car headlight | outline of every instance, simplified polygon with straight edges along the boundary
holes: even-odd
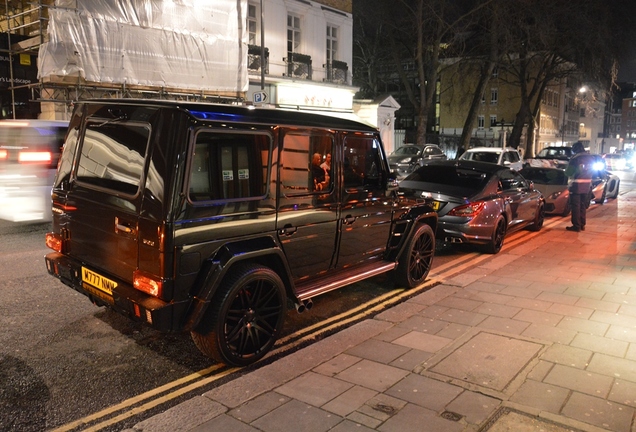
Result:
[[[409,156],[408,158],[404,158],[399,161],[399,163],[404,164],[410,163],[411,162],[411,158]]]
[[[552,193],[549,197],[549,199],[554,200],[555,200],[565,192],[566,191],[559,191]]]
[[[593,170],[597,171],[604,170],[605,168],[605,164],[606,163],[598,161],[600,162],[597,162],[593,163],[593,167],[592,165]]]

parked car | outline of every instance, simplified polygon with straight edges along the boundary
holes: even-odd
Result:
[[[596,171],[592,180],[592,189],[589,200],[602,205],[606,199],[615,199],[618,197],[620,186],[620,178],[616,175],[604,169]]]
[[[390,154],[388,158],[391,171],[395,172],[399,178],[403,178],[414,171],[417,168],[423,165],[426,160],[445,160],[447,157],[441,148],[434,144],[419,145],[413,144],[407,144],[400,147]]]
[[[573,155],[571,147],[567,146],[549,146],[540,150],[538,154],[533,159],[527,159],[525,165],[537,167],[543,167],[566,168],[569,160]]]
[[[522,176],[510,168],[495,164],[465,160],[428,162],[400,183],[400,194],[429,204],[438,212],[439,220],[436,236],[439,245],[450,245],[464,243],[479,244],[485,252],[494,254],[500,251],[503,245],[505,236],[509,233],[524,228],[539,230],[543,227],[545,203],[541,192]]]
[[[40,120],[0,120],[0,219],[16,222],[45,222],[51,219],[50,195],[54,177],[63,142],[68,126],[68,121]]]
[[[199,350],[224,364],[246,365],[261,359],[272,347],[281,329],[289,298],[299,312],[311,307],[313,297],[381,273],[392,272],[397,285],[410,288],[425,281],[433,259],[438,214],[426,203],[408,202],[397,195],[398,181],[392,177],[377,129],[357,122],[325,115],[273,109],[160,100],[110,99],[76,102],[52,192],[52,231],[46,234],[46,245],[55,251],[45,255],[47,272],[96,303],[165,332],[189,331]],[[328,154],[332,155],[329,173],[319,165]]]
[[[464,152],[459,158],[459,160],[466,160],[490,163],[508,167],[514,170],[519,170],[522,168],[523,164],[520,153],[516,149],[507,147],[506,148],[494,147],[475,147]]]
[[[527,166],[518,172],[528,181],[532,181],[535,187],[543,194],[545,201],[545,213],[566,216],[570,213],[571,209],[569,201],[568,183],[568,179],[563,169],[550,167],[537,167]]]

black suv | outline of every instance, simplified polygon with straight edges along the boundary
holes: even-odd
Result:
[[[400,198],[376,129],[353,121],[322,115],[272,109],[251,109],[239,106],[123,99],[83,101],[76,105],[69,127],[52,192],[53,229],[46,237],[47,246],[56,251],[45,256],[48,272],[94,301],[164,332],[188,330],[202,353],[227,364],[245,365],[260,359],[273,345],[282,325],[288,298],[293,300],[300,311],[309,307],[314,296],[384,272],[394,271],[396,283],[409,288],[424,282],[432,263],[437,216],[429,206]]]

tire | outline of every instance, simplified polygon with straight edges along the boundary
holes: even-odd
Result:
[[[504,218],[500,217],[497,222],[493,231],[491,241],[487,244],[483,246],[484,253],[496,254],[500,251],[503,246],[505,236],[506,232],[506,222]]]
[[[221,284],[211,303],[201,326],[191,333],[194,343],[203,354],[225,364],[240,366],[248,365],[261,359],[273,346],[283,324],[286,302],[286,296],[283,282],[275,272],[267,267],[255,264],[238,264],[238,268],[232,269]]]
[[[535,218],[532,224],[528,229],[531,231],[539,231],[542,229],[545,219],[545,209],[543,204],[540,204],[538,208],[536,213]]]
[[[408,240],[406,247],[401,256],[396,271],[396,285],[412,288],[424,282],[429,272],[431,267],[435,249],[435,236],[430,226],[426,224],[422,224],[416,227],[414,234]]]
[[[561,212],[561,216],[565,217],[569,215],[571,213],[571,209],[570,200],[568,199],[566,203],[562,213]]]

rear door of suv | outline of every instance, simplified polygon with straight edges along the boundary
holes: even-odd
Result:
[[[116,282],[112,280],[113,276],[131,282],[133,271],[138,267],[138,223],[142,199],[142,186],[145,178],[144,169],[151,128],[148,123],[140,121],[128,121],[123,118],[103,117],[98,114],[89,118],[83,128],[82,139],[78,139],[75,160],[74,175],[65,182],[59,178],[60,187],[55,193],[53,206],[64,212],[63,225],[69,241],[69,254],[87,264],[82,269],[82,278],[84,289],[108,301]],[[77,134],[79,125],[71,131],[66,143]],[[60,170],[59,177],[65,174]]]

